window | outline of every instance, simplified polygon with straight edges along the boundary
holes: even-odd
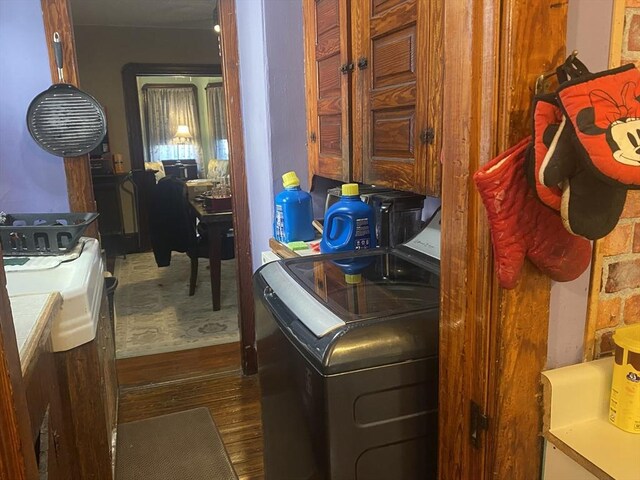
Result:
[[[198,170],[202,172],[202,154],[200,128],[198,117],[197,94],[195,85],[186,85],[146,84],[142,87],[144,103],[144,121],[146,128],[146,161],[157,162],[164,160],[174,160],[195,159],[198,166]]]

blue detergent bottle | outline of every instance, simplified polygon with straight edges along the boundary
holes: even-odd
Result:
[[[331,253],[363,250],[376,247],[375,226],[375,214],[373,208],[360,199],[358,184],[342,184],[342,197],[328,209],[325,216],[323,234],[320,247],[322,253]]]
[[[282,175],[283,185],[285,189],[276,196],[275,201],[274,238],[279,241],[285,243],[296,241],[309,241],[315,239],[315,232],[312,225],[313,219],[313,212],[312,199],[310,194],[301,190],[299,179],[293,170]]]

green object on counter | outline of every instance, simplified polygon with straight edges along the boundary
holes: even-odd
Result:
[[[7,258],[5,257],[4,261],[4,265],[7,266],[20,266],[26,264],[29,260],[29,258]]]
[[[303,241],[295,241],[287,243],[287,247],[293,251],[300,250],[304,250],[309,248],[307,244]]]

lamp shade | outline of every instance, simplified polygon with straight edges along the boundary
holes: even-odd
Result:
[[[187,125],[178,125],[176,133],[174,136],[174,141],[177,143],[187,143],[193,138],[191,134]]]

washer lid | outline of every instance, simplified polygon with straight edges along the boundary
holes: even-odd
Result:
[[[437,271],[424,268],[390,251],[382,250],[374,250],[363,254],[323,255],[308,257],[302,260],[286,260],[284,265],[290,276],[314,298],[315,302],[319,303],[332,314],[331,318],[337,318],[346,323],[376,318],[383,318],[433,308],[439,306],[439,275]]]
[[[437,355],[439,320],[439,266],[437,261],[418,264],[399,252],[380,249],[357,253],[310,256],[270,263],[260,268],[253,279],[258,297],[271,312],[279,328],[300,353],[309,360],[321,374],[326,375],[429,357]],[[269,335],[265,329],[260,335]]]
[[[273,292],[302,323],[318,337],[322,337],[331,331],[344,326],[345,322],[327,310],[315,297],[311,295],[292,277],[286,272],[280,262],[270,262],[261,269],[260,273]]]

